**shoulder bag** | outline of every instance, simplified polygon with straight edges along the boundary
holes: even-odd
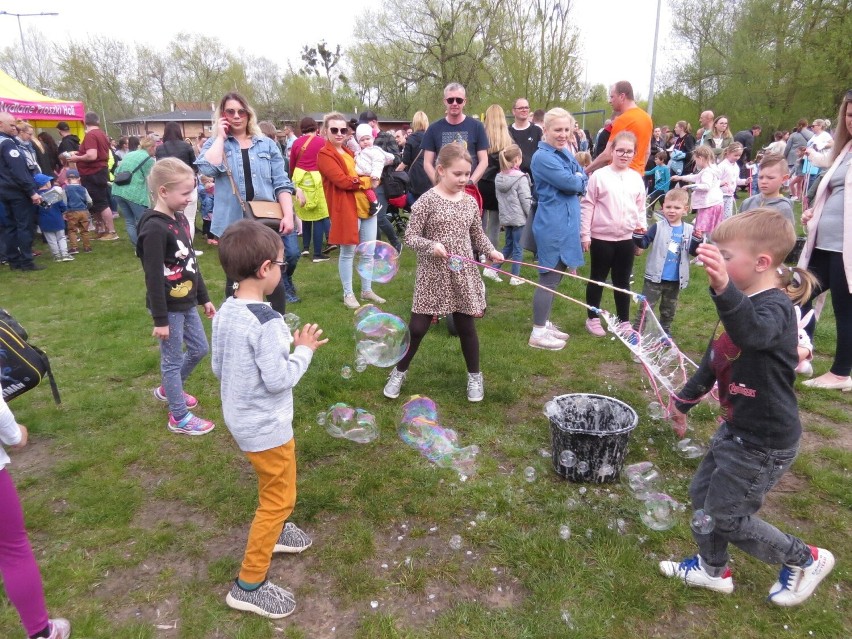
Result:
[[[113,181],[115,185],[123,186],[131,183],[133,175],[153,158],[149,157],[134,168],[133,171],[121,171],[115,174]]]
[[[226,163],[226,172],[231,183],[233,193],[239,202],[244,218],[262,223],[271,228],[277,232],[280,227],[280,223],[283,218],[283,211],[279,202],[261,201],[245,201],[242,197],[230,170]]]

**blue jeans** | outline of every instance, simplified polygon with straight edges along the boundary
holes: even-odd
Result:
[[[524,230],[524,225],[520,226],[505,226],[505,244],[502,253],[505,259],[510,259],[514,261],[521,261],[523,254],[523,249],[521,244],[521,240]],[[511,272],[512,276],[520,276],[520,264],[511,264]]]
[[[354,257],[356,245],[341,245],[338,261],[339,276],[343,287],[344,296],[353,294],[353,273]],[[376,215],[366,219],[359,219],[359,242],[375,241],[377,232],[377,224]],[[372,291],[372,281],[361,276],[361,294]]]
[[[294,227],[294,229],[290,234],[281,236],[284,247],[284,254],[286,265],[286,276],[291,278],[296,268],[300,259],[299,238]]]
[[[309,251],[313,241],[313,257],[318,258],[322,257],[322,250],[324,238],[327,237],[331,226],[330,218],[328,217],[315,221],[302,221],[302,241],[303,251]]]
[[[169,329],[169,338],[160,342],[162,383],[168,401],[170,413],[175,420],[181,420],[188,412],[183,393],[183,384],[198,364],[207,354],[209,349],[207,339],[197,309],[194,307],[188,310],[168,313]],[[185,342],[187,351],[182,350]]]
[[[702,558],[709,566],[722,567],[729,561],[728,545],[733,544],[745,552],[766,563],[803,566],[810,558],[810,550],[803,541],[794,536],[783,532],[756,516],[763,503],[764,498],[791,466],[799,448],[779,449],[761,448],[732,435],[726,424],[722,425],[711,440],[709,451],[700,464],[690,487],[690,495],[694,509],[702,509],[716,520],[714,529],[708,534],[692,533]]]
[[[124,219],[128,237],[131,243],[135,246],[138,238],[138,225],[146,209],[146,207],[118,196],[114,196],[118,205],[118,209]]]
[[[22,194],[15,193],[10,195],[3,195],[0,201],[5,209],[5,221],[2,228],[5,241],[6,258],[12,268],[30,268],[34,265],[32,252],[33,232],[33,205],[30,198]]]

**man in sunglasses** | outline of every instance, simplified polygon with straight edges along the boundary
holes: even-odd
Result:
[[[466,100],[466,90],[461,84],[451,83],[444,88],[445,117],[430,124],[425,133],[421,146],[423,153],[425,171],[434,185],[436,181],[435,161],[439,150],[449,143],[460,142],[465,144],[472,159],[471,183],[476,184],[487,168],[489,143],[482,122],[466,116],[463,111]]]

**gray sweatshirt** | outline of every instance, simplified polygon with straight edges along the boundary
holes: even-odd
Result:
[[[246,452],[259,452],[285,444],[293,438],[293,402],[292,389],[306,371],[314,353],[308,346],[298,346],[290,354],[291,334],[281,315],[265,303],[229,297],[223,304],[213,319],[212,364],[214,374],[220,379],[222,409],[226,424],[240,449]]]
[[[531,203],[531,193],[529,177],[519,170],[512,170],[507,172],[500,172],[495,179],[495,187],[498,204],[500,224],[504,226],[524,226],[530,213]]]
[[[790,200],[783,196],[771,198],[765,198],[763,195],[759,194],[745,199],[741,205],[739,212],[743,213],[756,208],[765,207],[774,209],[783,214],[793,225],[794,229],[796,228],[792,204]]]

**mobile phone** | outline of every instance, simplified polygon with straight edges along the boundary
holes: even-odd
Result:
[[[230,124],[226,122],[224,125],[224,130],[226,135],[228,135],[230,132]]]

